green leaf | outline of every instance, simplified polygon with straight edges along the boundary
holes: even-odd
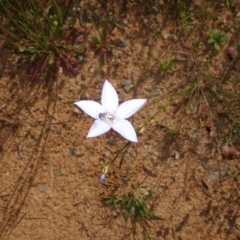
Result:
[[[47,17],[48,17],[48,15],[50,11],[51,7],[52,9],[52,4],[49,4],[49,7],[48,5],[44,12],[44,16]]]
[[[217,51],[220,51],[220,45],[217,43],[216,44],[215,42],[214,47]]]
[[[211,37],[208,41],[209,44],[214,43],[216,41],[212,38]]]
[[[20,46],[17,48],[18,52],[23,52],[27,49],[25,47],[21,46]]]
[[[49,56],[48,63],[50,65],[52,65],[54,62],[55,57],[53,52],[51,52]]]
[[[221,42],[224,41],[228,40],[228,37],[223,35],[222,35],[220,40]]]
[[[52,2],[57,12],[58,23],[59,22],[62,26],[63,22],[63,13],[58,4],[55,0],[52,0]]]
[[[101,44],[101,40],[99,36],[98,35],[94,35],[96,36],[93,36],[93,41],[98,44]]]
[[[218,38],[219,40],[221,36],[221,32],[219,31],[215,31],[217,32],[212,32],[212,36],[217,42]]]

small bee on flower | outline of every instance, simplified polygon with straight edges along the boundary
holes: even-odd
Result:
[[[104,113],[100,113],[99,115],[99,118],[104,121],[111,125],[115,124],[114,123],[114,115],[110,113],[106,113],[108,112]]]

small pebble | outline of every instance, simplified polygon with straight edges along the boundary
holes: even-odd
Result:
[[[179,163],[177,162],[175,162],[174,165],[175,167],[179,167]]]
[[[113,59],[112,62],[113,67],[114,66],[118,66],[120,63],[121,62],[120,59]]]
[[[174,152],[175,158],[177,161],[180,157],[180,153],[177,151]]]
[[[218,171],[214,171],[216,172],[212,172],[209,176],[208,179],[208,183],[209,182],[216,180],[219,180],[219,176],[220,176]]]
[[[153,6],[152,8],[153,12],[158,13],[159,11],[160,10],[156,7],[158,6]]]
[[[45,192],[46,190],[46,186],[42,184],[39,184],[38,188],[40,192]]]
[[[233,60],[237,58],[238,57],[238,53],[237,49],[231,46],[227,49],[227,55],[230,60]]]
[[[110,139],[110,140],[107,141],[107,144],[111,145],[115,145],[115,142],[114,141]]]
[[[83,11],[82,15],[81,15],[83,20],[86,21],[91,21],[92,19],[91,15],[86,11]]]
[[[118,45],[122,47],[125,47],[126,45],[126,41],[124,37],[121,37],[120,36],[119,41]]]
[[[226,176],[229,166],[227,164],[221,163],[220,166],[220,178],[224,178]]]
[[[78,53],[77,59],[79,63],[85,62],[86,61],[86,57],[84,53],[80,53],[79,55]]]
[[[123,183],[123,184],[127,185],[128,184],[128,180],[125,178],[121,178],[121,179]]]
[[[149,96],[150,97],[156,96],[160,95],[160,91],[154,91],[150,93]]]
[[[129,50],[127,50],[126,53],[129,57],[130,56],[132,55],[132,52]]]
[[[64,95],[62,94],[58,94],[58,97],[61,101],[64,97]]]
[[[114,16],[110,15],[112,16],[109,16],[109,21],[112,22],[116,22],[117,20]]]
[[[60,168],[59,171],[60,175],[64,175],[65,173],[65,169],[64,168]]]
[[[131,165],[130,163],[126,165],[126,167],[128,170],[132,169],[132,163]]]
[[[121,81],[121,84],[128,93],[134,86],[130,80],[124,79]]]
[[[106,151],[105,151],[101,154],[105,157],[108,158],[110,155],[110,153]]]
[[[148,153],[152,154],[153,155],[158,156],[158,152],[154,149],[152,148],[148,148]]]
[[[129,160],[130,158],[130,156],[127,152],[125,155],[124,153],[123,159],[125,160]]]
[[[236,157],[238,152],[235,146],[234,145],[230,145],[226,143],[222,148],[222,153],[225,158],[234,159],[232,158]]]
[[[76,149],[74,148],[70,148],[70,155],[75,155],[76,153]]]
[[[80,110],[78,108],[74,107],[73,112],[79,114],[80,112]]]
[[[208,162],[203,162],[202,165],[206,170],[211,171],[213,169],[212,165]]]
[[[41,134],[37,134],[34,136],[34,140],[38,141],[39,139],[40,141]]]
[[[151,90],[152,92],[152,88],[149,84],[148,86],[144,87],[144,89],[150,92]]]

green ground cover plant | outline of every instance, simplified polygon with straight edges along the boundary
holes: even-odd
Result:
[[[42,77],[44,78],[51,77],[56,78],[60,66],[67,71],[75,75],[78,73],[76,56],[85,49],[82,44],[84,31],[83,27],[75,28],[73,26],[76,20],[76,16],[77,12],[72,11],[71,1],[59,1],[55,0],[39,2],[29,0],[25,2],[19,1],[3,0],[0,2],[1,12],[3,13],[6,20],[5,24],[2,24],[0,28],[2,38],[7,40],[9,44],[9,48],[12,48],[14,52],[22,55],[28,62],[27,72],[32,82]]]

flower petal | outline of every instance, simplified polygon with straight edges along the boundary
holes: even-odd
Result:
[[[108,131],[109,129],[110,131],[111,126],[105,122],[101,120],[95,120],[88,133],[87,138],[91,137],[95,137],[100,135]]]
[[[112,126],[113,129],[121,135],[128,140],[133,142],[137,142],[137,138],[136,133],[132,125],[129,121],[125,120],[120,120],[115,122]]]
[[[108,80],[105,80],[102,91],[101,98],[101,102],[103,107],[105,111],[111,113],[115,113],[117,109],[118,105],[119,102],[117,93],[113,86],[112,85]]]
[[[147,100],[145,99],[131,99],[133,100],[129,100],[121,104],[118,108],[115,115],[117,119],[125,119],[130,117],[138,111],[143,105]]]
[[[106,176],[106,173],[104,173],[100,176],[99,181],[99,183],[101,183],[105,180]]]
[[[100,113],[104,112],[102,105],[97,102],[88,100],[84,100],[80,101],[73,103],[76,105],[85,112],[85,113],[94,118],[97,119],[99,114]]]

